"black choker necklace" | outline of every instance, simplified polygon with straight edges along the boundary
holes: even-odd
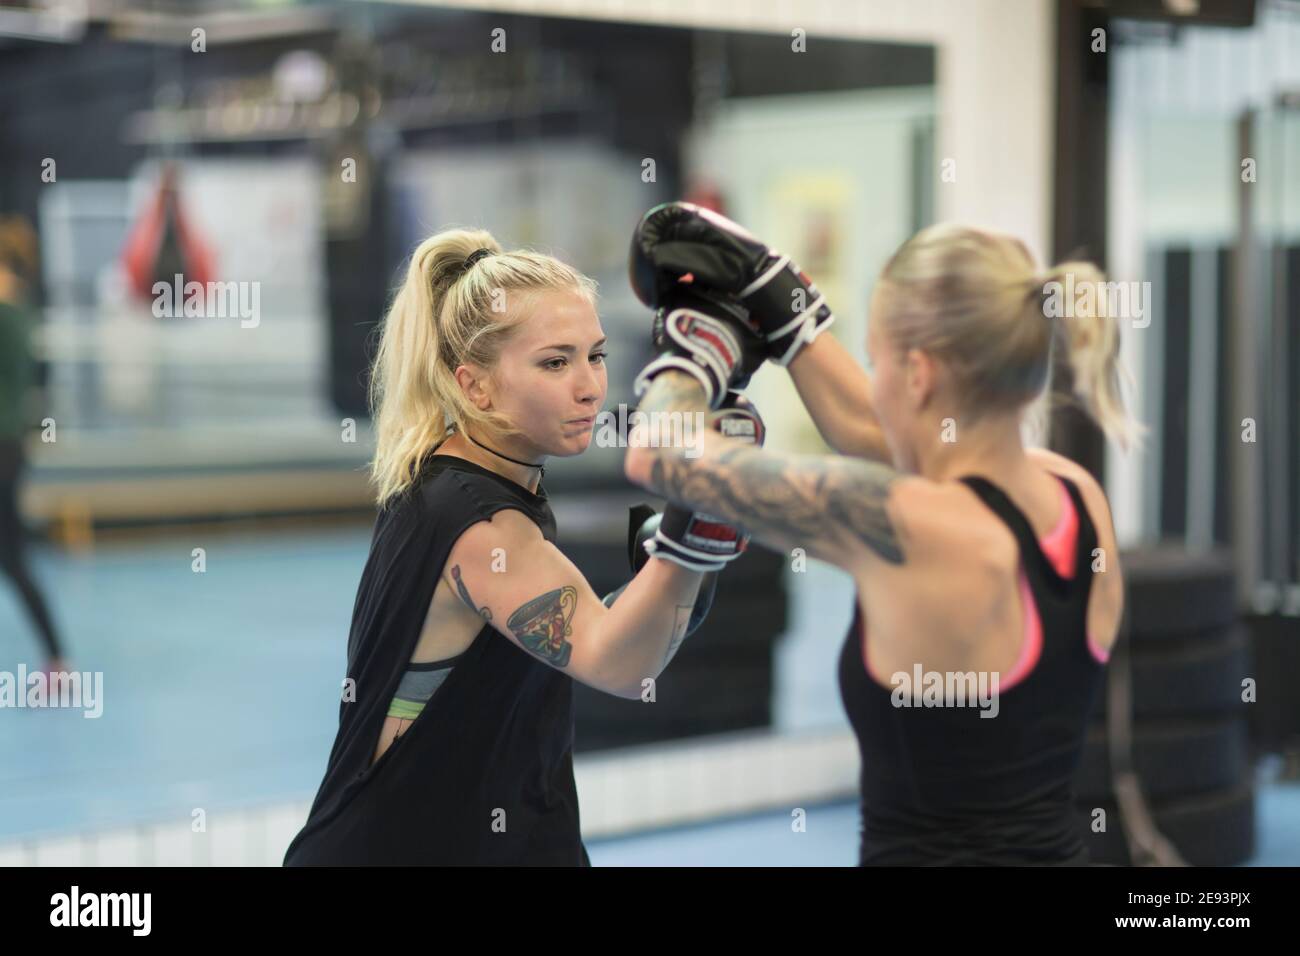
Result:
[[[472,442],[479,447],[503,459],[524,467],[535,468],[539,469],[539,479],[544,477],[544,466],[520,461],[514,459],[495,451],[472,438],[466,430],[463,434]]]

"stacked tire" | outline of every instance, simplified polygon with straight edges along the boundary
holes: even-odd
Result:
[[[788,603],[782,556],[751,542],[748,550],[720,575],[712,610],[703,624],[682,646],[654,684],[654,701],[632,700],[605,694],[575,682],[575,750],[588,751],[769,726],[772,719],[774,646],[787,627]],[[622,587],[629,577],[626,538],[577,543],[562,547],[587,578],[597,595]]]
[[[1157,548],[1124,554],[1130,680],[1131,762],[1156,828],[1190,865],[1217,866],[1241,863],[1254,853],[1254,789],[1243,681],[1253,676],[1247,631],[1237,612],[1235,578],[1228,554],[1196,556],[1174,548]],[[1104,684],[1095,703],[1076,786],[1081,825],[1094,862],[1125,865],[1132,862],[1112,785],[1107,702],[1109,687]],[[1094,831],[1098,808],[1105,811],[1105,830]],[[1106,680],[1113,680],[1114,656]]]

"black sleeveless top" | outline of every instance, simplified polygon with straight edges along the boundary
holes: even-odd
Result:
[[[456,456],[433,454],[426,457],[415,485],[379,513],[357,595],[348,645],[347,676],[355,682],[354,700],[344,691],[337,736],[307,822],[287,849],[284,865],[450,865],[499,864],[591,865],[581,839],[572,753],[573,731],[572,678],[538,661],[486,623],[419,716],[371,767],[386,712],[417,643],[435,587],[456,539],[471,526],[508,507],[522,511],[536,523],[547,540],[555,542],[555,520],[543,487],[536,494],[503,476]]]
[[[1028,520],[1000,489],[981,477],[961,478],[1010,529],[1019,545],[1022,566],[1042,623],[1042,648],[1037,663],[1025,678],[997,695],[997,716],[982,718],[979,706],[896,707],[894,688],[880,685],[865,668],[861,612],[855,599],[855,615],[840,656],[839,678],[842,701],[858,741],[862,763],[860,865],[984,865],[1087,864],[1088,857],[1074,806],[1073,780],[1085,743],[1085,727],[1103,668],[1087,647],[1086,620],[1097,534],[1075,484],[1061,477],[1078,515],[1074,577],[1063,578],[1042,551]]]

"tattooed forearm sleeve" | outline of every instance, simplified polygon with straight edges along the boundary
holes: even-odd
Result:
[[[760,542],[781,550],[802,546],[808,553],[833,557],[846,555],[863,546],[888,563],[902,564],[905,556],[899,533],[886,510],[892,486],[899,476],[892,468],[877,463],[831,456],[789,456],[709,434],[706,453],[692,461],[671,448],[654,451],[647,486],[669,498],[742,527]],[[665,406],[683,391],[663,388],[657,397]]]
[[[898,476],[893,469],[881,464],[837,457],[789,456],[709,435],[714,453],[691,460],[672,449],[655,449],[648,484],[651,489],[688,506],[739,525],[759,541],[775,548],[803,547],[810,553],[834,554],[861,544],[889,563],[902,564],[905,558],[899,536],[886,510],[891,486]],[[690,375],[669,371],[654,379],[637,409],[646,413],[703,410],[704,390]]]

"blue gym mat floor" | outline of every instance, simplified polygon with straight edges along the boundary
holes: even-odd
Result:
[[[65,641],[73,669],[104,672],[103,716],[89,720],[77,709],[0,709],[0,842],[174,818],[199,805],[213,810],[310,799],[318,783],[337,723],[337,695],[354,595],[369,543],[369,524],[318,529],[190,530],[142,541],[103,541],[85,557],[38,545],[32,548],[32,565]],[[588,843],[595,865],[851,865],[855,860],[857,813],[852,801],[808,807],[806,833],[791,832],[789,812],[781,811]],[[811,561],[807,573],[792,576],[791,628],[779,646],[774,711],[778,729],[846,727],[835,683],[835,660],[852,611],[848,576]],[[1300,783],[1279,781],[1273,768],[1259,769],[1257,853],[1251,865],[1300,864]],[[36,639],[11,587],[0,585],[0,671],[41,665]],[[206,571],[192,571],[194,548],[206,549]]]

